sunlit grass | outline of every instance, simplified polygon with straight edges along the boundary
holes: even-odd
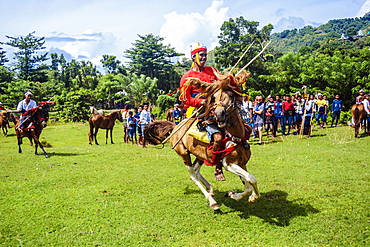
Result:
[[[312,138],[299,140],[297,136],[291,135],[282,141],[280,137],[260,146],[251,141],[252,157],[248,165],[249,171],[257,177],[262,197],[256,204],[250,204],[245,200],[237,202],[223,196],[227,190],[242,191],[242,185],[239,178],[226,172],[227,182],[214,182],[212,167],[202,167],[203,174],[214,186],[217,200],[221,206],[220,211],[214,212],[208,207],[207,202],[199,190],[191,181],[181,160],[167,144],[163,150],[151,147],[145,150],[135,145],[123,144],[122,127],[117,125],[114,131],[114,144],[105,144],[105,131],[100,131],[98,138],[101,145],[88,145],[87,125],[77,124],[48,126],[43,132],[41,140],[53,146],[45,150],[52,156],[48,159],[41,155],[35,157],[33,149],[24,138],[23,154],[17,154],[17,144],[13,129],[7,138],[0,138],[1,151],[0,194],[0,246],[7,246],[364,246],[369,245],[370,216],[369,189],[369,159],[370,137],[353,138],[353,130],[347,127],[315,130]]]

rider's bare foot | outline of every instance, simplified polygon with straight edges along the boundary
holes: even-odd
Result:
[[[218,181],[225,181],[226,179],[224,176],[224,175],[221,169],[216,168],[215,173],[215,179]]]

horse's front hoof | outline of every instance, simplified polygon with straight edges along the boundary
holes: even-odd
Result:
[[[210,205],[210,208],[214,210],[218,210],[219,209],[219,205],[216,203],[214,203]]]

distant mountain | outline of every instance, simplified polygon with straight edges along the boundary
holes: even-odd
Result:
[[[330,39],[339,39],[343,36],[350,39],[355,38],[359,31],[361,30],[364,35],[368,35],[370,31],[370,12],[359,18],[353,18],[337,19],[331,20],[327,23],[317,27],[307,26],[301,29],[297,29],[285,30],[279,33],[275,33],[271,35],[271,39],[273,42],[274,53],[278,53],[297,52],[303,47],[311,47],[315,45],[315,43],[323,41]]]

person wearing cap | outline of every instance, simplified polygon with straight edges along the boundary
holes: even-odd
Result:
[[[37,107],[37,103],[33,100],[31,99],[33,95],[31,91],[26,91],[24,95],[25,98],[19,102],[17,106],[17,110],[21,112],[22,114],[29,110],[34,108]],[[27,117],[28,116],[25,116],[21,115],[20,120],[20,126],[19,126],[22,130],[23,126],[24,128],[23,123]]]
[[[265,104],[265,110],[270,107],[272,110],[273,112],[274,110],[274,104],[275,106],[274,97],[271,95],[270,94],[267,98],[268,100]]]
[[[27,111],[36,107],[37,107],[37,103],[33,100],[32,99],[33,95],[31,91],[26,91],[24,95],[25,98],[19,102],[17,106],[17,110],[23,113]]]
[[[327,109],[328,107],[327,102],[324,98],[323,100],[323,95],[320,93],[318,93],[318,98],[315,102],[315,104],[317,107],[317,111],[316,120],[318,124],[319,124],[321,129],[323,129],[323,127],[326,121]],[[320,122],[321,119],[321,124]]]
[[[180,87],[183,94],[180,96],[182,101],[184,102],[184,108],[194,107],[197,108],[204,104],[204,99],[194,97],[201,92],[201,89],[196,88],[192,86],[184,86],[188,79],[189,78],[197,78],[204,82],[211,83],[218,80],[221,75],[216,68],[205,66],[207,59],[207,47],[199,42],[191,45],[191,52],[192,66],[190,70],[183,75],[180,81]],[[213,151],[217,151],[220,146],[223,139],[222,130],[218,127],[216,122],[213,121],[206,125],[205,128],[210,142],[213,142]],[[224,175],[222,171],[222,166],[221,162],[214,162],[212,161],[217,160],[215,155],[213,155],[211,163],[206,162],[207,165],[216,165],[215,175],[215,179],[219,181],[224,181],[225,179]]]
[[[362,102],[365,97],[364,94],[365,96],[365,92],[362,88],[360,91],[359,89],[359,94],[356,98],[356,104],[362,104]]]
[[[175,104],[174,107],[174,109],[172,113],[172,118],[176,125],[179,124],[179,123],[181,119],[181,111],[179,107],[179,104]]]

